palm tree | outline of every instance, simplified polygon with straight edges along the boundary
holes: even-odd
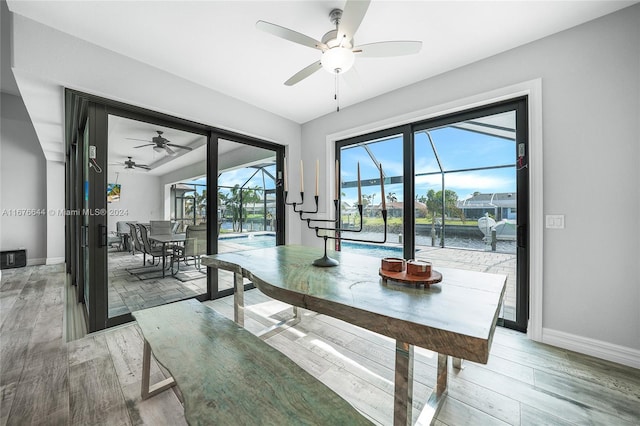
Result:
[[[246,188],[242,189],[238,183],[230,191],[228,194],[218,193],[222,203],[225,207],[226,211],[231,213],[234,232],[242,232],[242,222],[244,217],[246,217],[246,204],[251,203],[255,203],[261,200],[262,189],[257,186],[253,188]]]

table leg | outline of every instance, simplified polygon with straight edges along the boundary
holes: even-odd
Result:
[[[448,377],[448,355],[438,354],[437,374],[436,385],[415,424],[418,425],[432,425],[440,410],[444,402],[444,399],[447,393]]]
[[[164,241],[162,244],[162,273],[163,279],[165,276],[165,258],[166,248],[166,244]]]
[[[407,425],[412,425],[412,413],[413,381],[414,349],[412,344],[396,341],[395,374],[394,418],[394,426]]]
[[[453,367],[459,370],[460,370],[464,369],[463,360],[464,359],[460,358],[452,357],[452,363]]]
[[[172,376],[154,385],[150,385],[151,348],[146,339],[144,340],[143,361],[141,387],[141,399],[145,400],[175,385],[176,383]]]
[[[240,326],[244,327],[244,289],[243,278],[242,273],[234,272],[234,284],[235,288],[234,297],[234,321]]]

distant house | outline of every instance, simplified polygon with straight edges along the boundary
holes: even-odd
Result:
[[[457,207],[463,211],[465,219],[477,219],[483,216],[487,213],[492,216],[497,221],[504,219],[516,219],[517,215],[517,200],[516,193],[480,193],[476,192],[472,197],[457,202]]]
[[[387,213],[387,217],[402,217],[403,213],[404,203],[395,201],[397,202],[386,202]],[[422,217],[426,216],[427,208],[425,204],[419,201],[415,201],[415,209],[417,217]],[[382,210],[382,204],[380,203],[374,208],[377,210]],[[420,212],[424,212],[421,216]]]

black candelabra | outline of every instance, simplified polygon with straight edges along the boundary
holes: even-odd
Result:
[[[358,242],[366,242],[380,244],[386,243],[387,237],[387,213],[386,204],[384,198],[384,184],[382,166],[380,166],[380,183],[383,202],[381,211],[384,225],[384,232],[382,240],[373,240],[351,237],[347,236],[350,234],[357,234],[363,232],[363,206],[360,195],[360,179],[358,178],[358,183],[359,201],[358,205],[359,225],[357,229],[340,227],[339,206],[339,199],[334,199],[334,208],[335,210],[334,219],[317,217],[318,213],[319,195],[314,195],[314,208],[311,210],[303,210],[304,198],[304,192],[300,191],[300,202],[290,202],[288,199],[288,191],[284,190],[285,205],[293,206],[293,211],[299,214],[300,220],[307,223],[308,228],[314,230],[316,237],[324,239],[324,256],[313,261],[313,266],[324,267],[330,267],[339,265],[338,261],[328,256],[327,251],[328,240],[334,240]],[[359,177],[359,165],[358,167],[358,175]],[[329,234],[333,231],[333,235]]]

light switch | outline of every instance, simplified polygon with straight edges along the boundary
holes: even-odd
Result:
[[[564,215],[546,215],[546,228],[551,229],[563,229],[565,228],[564,221]]]

